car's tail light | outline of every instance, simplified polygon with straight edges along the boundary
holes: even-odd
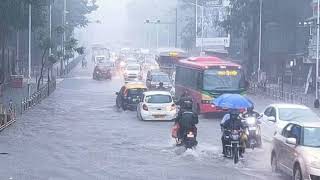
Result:
[[[176,110],[176,105],[174,104],[173,103],[170,107],[170,111],[172,111]]]
[[[202,104],[211,104],[211,101],[209,100],[202,100],[202,102],[201,100]]]
[[[143,110],[148,111],[148,108],[146,104],[143,104]]]

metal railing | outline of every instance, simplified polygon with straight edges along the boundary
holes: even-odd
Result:
[[[16,107],[12,104],[10,105],[8,110],[5,108],[1,106],[0,109],[0,131],[1,131],[5,128],[10,125],[14,122],[16,121]]]
[[[37,91],[32,94],[31,96],[23,98],[22,102],[21,103],[21,114],[26,111],[33,107],[34,106],[38,104],[44,99],[50,95],[56,88],[56,80],[54,79],[49,82],[45,83],[47,84],[41,88]]]
[[[63,69],[61,71],[60,63],[59,65],[57,64],[53,66],[54,72],[55,70],[55,74],[58,78],[59,77],[66,75],[71,72],[71,70],[75,68],[79,63],[80,62],[81,62],[83,58],[86,58],[84,57],[86,56],[82,55],[78,57],[77,57],[70,62],[66,65],[65,65]]]
[[[250,85],[248,92],[249,93],[256,95],[262,96],[273,99],[273,100],[282,102],[289,103],[301,104],[312,107],[312,99],[311,99],[305,94],[293,91],[288,92],[279,87],[272,87],[251,82]]]

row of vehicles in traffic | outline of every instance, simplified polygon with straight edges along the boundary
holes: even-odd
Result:
[[[140,120],[171,120],[176,116],[179,111],[179,107],[174,99],[179,99],[186,91],[192,98],[192,110],[198,114],[202,114],[222,112],[228,112],[211,102],[224,94],[245,94],[249,84],[246,80],[241,66],[231,61],[216,57],[186,57],[183,53],[174,50],[170,50],[156,54],[155,58],[160,70],[152,70],[147,73],[145,83],[141,83],[141,90],[139,96],[129,98],[124,96],[131,93],[129,89],[133,87],[131,82],[124,86],[117,95],[117,105],[126,108],[126,103],[121,103],[120,99],[129,102],[134,102],[135,105],[133,109],[137,109],[137,115]],[[276,172],[280,171],[292,176],[292,179],[298,180],[302,179],[315,180],[320,180],[320,120],[319,116],[306,106],[293,104],[271,104],[258,116],[241,119],[245,127],[241,133],[246,134],[247,137],[245,146],[250,148],[261,147],[262,143],[262,137],[273,143],[272,146],[270,159],[272,170]],[[240,149],[240,134],[231,130],[229,135],[232,141],[227,145],[229,147],[229,157],[233,157],[233,147]],[[154,91],[159,85],[159,81],[168,83],[163,83],[164,87],[174,89],[174,93],[162,91]],[[136,94],[137,90],[135,89],[132,94]]]
[[[156,90],[156,89],[148,91],[147,86],[142,82],[130,82],[122,86],[119,92],[116,92],[117,97],[116,98],[116,104],[118,108],[122,108],[124,110],[137,110],[137,114],[140,120],[156,120],[169,121],[173,120],[176,116],[177,111],[175,105],[173,96],[168,91],[160,90]]]

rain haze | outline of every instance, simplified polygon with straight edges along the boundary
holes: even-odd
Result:
[[[232,180],[236,179],[245,180],[320,180],[319,151],[320,146],[319,57],[320,18],[319,14],[320,0],[256,0],[252,1],[234,0],[20,0],[1,0],[0,8],[0,180],[93,180],[97,179],[126,180],[194,180]]]

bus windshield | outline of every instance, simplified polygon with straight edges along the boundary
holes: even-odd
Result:
[[[207,70],[204,72],[203,83],[203,89],[208,91],[221,90],[236,90],[242,87],[242,80],[243,82],[242,74],[240,70],[217,69],[216,69],[209,69],[211,70]]]

